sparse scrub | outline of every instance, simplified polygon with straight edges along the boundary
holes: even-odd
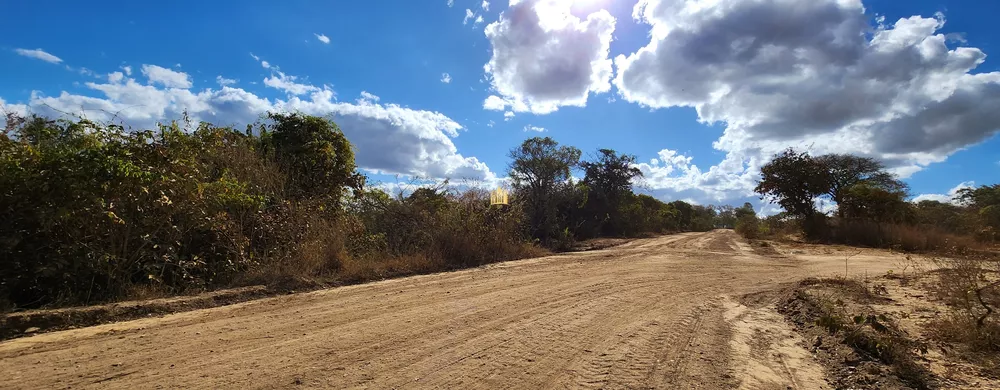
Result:
[[[899,328],[898,324],[886,314],[874,311],[868,304],[884,300],[881,294],[860,281],[839,278],[835,279],[809,279],[802,282],[791,300],[786,303],[786,311],[791,307],[799,307],[785,314],[808,316],[814,324],[854,351],[861,359],[880,362],[889,366],[896,377],[908,386],[915,388],[930,388],[933,380],[932,374],[917,362],[917,355],[926,353],[927,346],[915,341]]]
[[[995,259],[985,259],[966,256],[937,259],[943,269],[937,273],[940,282],[932,286],[935,292],[954,310],[939,321],[937,331],[939,337],[964,344],[973,352],[994,353],[1000,351],[1000,279],[1000,266]]]

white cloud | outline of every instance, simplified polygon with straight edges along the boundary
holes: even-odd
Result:
[[[223,76],[219,75],[216,78],[216,80],[217,84],[224,87],[225,86],[232,85],[238,82],[236,81],[238,80],[225,78]]]
[[[966,188],[975,188],[975,181],[966,181],[959,184],[949,190],[947,194],[921,194],[913,198],[911,202],[917,203],[921,201],[928,200],[936,201],[944,203],[959,204],[957,197],[959,191]]]
[[[499,111],[503,111],[507,104],[503,99],[499,97],[494,95],[489,95],[485,100],[483,104],[483,108],[489,110]]]
[[[260,63],[263,68],[267,69],[271,67],[270,63],[267,61],[261,61]]]
[[[526,132],[530,131],[537,132],[543,132],[547,131],[545,128],[531,125],[529,124],[524,127],[523,131]]]
[[[448,0],[447,2],[447,6],[449,7],[453,7],[454,4],[454,0]]]
[[[458,136],[462,126],[441,113],[403,107],[395,104],[380,104],[377,96],[364,92],[357,103],[338,102],[332,89],[302,84],[311,92],[303,96],[292,94],[286,99],[269,100],[242,89],[225,86],[215,89],[169,88],[160,83],[145,85],[114,71],[109,77],[109,83],[86,82],[87,94],[63,92],[55,96],[47,96],[40,92],[33,92],[27,104],[8,104],[0,99],[0,106],[7,110],[28,111],[57,118],[65,113],[84,115],[94,121],[116,120],[134,128],[149,128],[159,121],[179,119],[185,111],[194,122],[205,121],[216,124],[241,126],[257,121],[263,113],[270,111],[290,111],[332,117],[355,147],[358,166],[366,171],[434,178],[470,179],[491,182],[497,179],[484,162],[460,154],[451,139]],[[279,75],[276,80],[294,80],[293,76]]]
[[[321,42],[325,44],[329,44],[331,39],[324,34],[315,34],[314,32],[315,37]]]
[[[282,72],[278,71],[263,80],[263,81],[266,86],[285,91],[287,93],[294,95],[301,95],[312,92],[320,91],[320,88],[312,85],[294,82],[298,79],[296,76],[287,75]]]
[[[514,112],[510,111],[506,111],[504,114],[504,121],[508,121],[514,117],[515,116]]]
[[[702,123],[720,123],[726,128],[713,147],[726,153],[723,162],[685,180],[663,181],[661,185],[679,187],[694,183],[708,193],[734,196],[751,191],[760,165],[781,149],[792,146],[815,153],[851,153],[883,159],[893,171],[906,176],[943,159],[956,151],[994,135],[1000,127],[1000,72],[972,73],[986,56],[979,49],[960,46],[938,31],[944,24],[944,16],[903,18],[891,25],[870,25],[860,0],[820,0],[805,2],[790,0],[640,0],[633,12],[634,18],[651,26],[650,43],[634,53],[615,57],[616,73],[614,82],[622,99],[652,108],[693,107]]]
[[[38,59],[46,62],[53,63],[61,63],[63,60],[58,57],[47,52],[42,49],[25,49],[19,48],[14,50],[18,55]]]
[[[126,76],[131,76],[132,74],[132,70],[131,66],[122,66],[121,68],[125,73]]]
[[[490,4],[487,0],[483,0],[481,6],[481,7],[484,11],[488,11],[489,9]]]
[[[166,68],[154,65],[143,64],[141,67],[141,73],[146,76],[150,84],[159,84],[169,88],[190,88],[192,83],[188,75],[183,72],[179,72]]]
[[[446,84],[451,82],[451,76],[447,73],[442,73],[441,79],[439,80],[443,83],[447,83]]]
[[[380,97],[366,91],[362,91],[360,94],[359,104],[365,101],[372,102],[378,102],[380,101]]]
[[[493,127],[495,126],[495,121],[491,120],[487,123],[487,126],[492,128]]]
[[[556,0],[525,0],[511,3],[510,7],[500,15],[500,19],[486,26],[485,33],[492,46],[491,58],[484,68],[493,89],[513,111],[543,114],[555,111],[562,106],[585,106],[590,93],[602,93],[611,90],[612,62],[608,57],[610,45],[615,27],[615,19],[605,9],[592,13],[582,20],[570,13],[571,2]]]
[[[484,21],[483,17],[481,15],[477,15],[474,22],[474,26],[476,26],[483,23]]]
[[[261,60],[260,57],[259,57],[255,55],[251,52],[250,51],[250,55],[254,60],[259,62]]]
[[[465,12],[465,16],[463,19],[463,25],[466,25],[470,19],[474,19],[475,15],[471,9],[466,9]]]

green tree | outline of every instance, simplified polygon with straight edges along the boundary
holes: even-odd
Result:
[[[677,227],[681,230],[686,231],[691,230],[692,222],[694,215],[694,210],[692,205],[686,202],[680,200],[676,200],[668,204],[676,210]]]
[[[981,236],[985,238],[993,238],[1000,229],[1000,184],[988,185],[984,185],[977,188],[965,188],[959,191],[957,197],[959,201],[967,205],[976,213],[980,221],[987,228],[980,232]]]
[[[730,228],[734,228],[737,219],[736,214],[736,210],[733,206],[729,205],[721,205],[715,207],[716,213],[716,227],[729,229]]]
[[[824,193],[829,196],[836,204],[840,205],[848,195],[848,191],[853,187],[860,184],[864,184],[869,187],[882,189],[890,193],[896,193],[905,192],[907,186],[886,170],[882,163],[872,158],[845,154],[827,154],[815,158],[816,162],[821,165],[825,172],[824,179],[825,189]],[[843,216],[843,208],[838,207],[838,216]]]
[[[571,180],[571,170],[579,165],[581,153],[579,149],[569,146],[562,146],[549,137],[535,137],[526,140],[519,146],[511,150],[509,154],[511,161],[508,171],[515,194],[514,200],[521,202],[528,217],[528,225],[531,236],[550,246],[569,237],[568,229],[565,223],[565,214],[559,213],[559,209],[572,205],[572,197],[575,187]]]
[[[826,179],[825,167],[806,153],[799,153],[787,148],[784,152],[775,155],[773,159],[761,168],[761,178],[754,190],[765,200],[776,202],[788,212],[800,217],[808,218],[817,213],[814,203],[816,197],[828,191]]]
[[[354,154],[351,145],[337,125],[333,122],[319,117],[296,114],[271,113],[267,116],[271,121],[265,134],[265,140],[273,150],[277,159],[287,172],[290,186],[289,191],[291,196],[298,198],[309,198],[324,197],[337,206],[348,189],[360,189],[364,183],[364,177],[356,172]]]
[[[828,192],[829,188],[826,171],[824,166],[806,153],[800,153],[788,148],[783,152],[775,155],[773,159],[761,168],[761,177],[755,190],[765,200],[776,202],[790,214],[802,218],[803,222],[803,227],[807,236],[815,237],[821,234],[824,226],[823,217],[816,209],[814,203],[815,198]]]
[[[599,149],[596,158],[591,161],[583,161],[581,165],[585,173],[583,183],[588,188],[587,202],[585,207],[587,218],[585,229],[592,235],[619,235],[625,233],[626,225],[634,222],[622,218],[622,209],[633,196],[632,187],[632,179],[643,176],[641,172],[635,165],[636,157],[632,155],[618,154],[612,149]]]
[[[862,182],[854,185],[843,191],[841,201],[838,205],[839,212],[844,218],[866,220],[880,224],[885,223],[899,223],[908,221],[913,219],[913,212],[911,204],[905,201],[905,194],[901,191],[891,191]]]
[[[746,201],[742,206],[734,210],[735,217],[738,219],[742,218],[746,216],[756,216],[756,212],[755,212],[752,204]]]

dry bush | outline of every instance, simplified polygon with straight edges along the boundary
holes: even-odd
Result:
[[[931,387],[933,375],[917,362],[917,353],[926,353],[926,345],[913,340],[899,328],[897,321],[885,314],[877,312],[871,308],[870,303],[886,299],[861,281],[836,278],[838,279],[811,279],[804,281],[801,285],[808,288],[796,290],[795,298],[806,303],[816,325],[822,327],[831,335],[837,336],[842,343],[848,346],[864,359],[881,362],[889,366],[896,377],[909,386],[922,389]]]
[[[848,220],[840,220],[830,227],[826,239],[831,242],[856,246],[888,248],[909,252],[960,251],[965,251],[982,247],[982,244],[971,237],[953,234],[942,231],[932,226],[921,226],[901,224],[879,223],[870,221]]]
[[[1000,351],[1000,275],[1000,266],[996,259],[975,258],[971,256],[937,259],[938,263],[943,269],[937,273],[940,281],[930,287],[954,310],[935,324],[935,332],[940,338],[964,344],[973,352],[987,352],[994,353]]]

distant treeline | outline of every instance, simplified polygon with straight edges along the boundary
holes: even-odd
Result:
[[[960,190],[954,200],[948,203],[930,200],[908,203],[908,187],[873,158],[842,154],[815,156],[789,149],[777,155],[761,169],[761,178],[755,191],[764,198],[781,205],[785,212],[760,220],[750,215],[737,222],[737,231],[750,238],[779,232],[788,233],[801,232],[807,239],[914,251],[967,249],[990,244],[997,240],[1000,229],[1000,185],[988,185]],[[816,208],[817,199],[836,205],[836,211],[829,216]]]

